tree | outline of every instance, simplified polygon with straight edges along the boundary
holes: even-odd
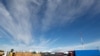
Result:
[[[13,49],[12,48],[10,52],[13,52],[15,50]]]
[[[31,52],[34,54],[36,54],[36,51]]]

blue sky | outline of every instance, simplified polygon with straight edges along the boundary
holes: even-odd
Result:
[[[96,49],[100,47],[100,1],[98,0],[0,0],[0,49],[7,50],[11,50],[9,49],[13,48],[17,51],[27,50],[36,51],[63,51],[81,49]],[[81,42],[81,37],[83,37],[84,47],[84,48],[82,47]]]

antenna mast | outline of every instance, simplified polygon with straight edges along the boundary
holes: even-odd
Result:
[[[82,31],[80,34],[81,43],[83,50],[84,48],[84,41],[82,35]]]

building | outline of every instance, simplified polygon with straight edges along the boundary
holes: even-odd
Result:
[[[4,55],[4,51],[2,50],[0,50],[0,56],[3,56]]]

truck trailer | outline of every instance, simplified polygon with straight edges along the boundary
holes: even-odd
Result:
[[[100,50],[73,50],[75,51],[70,51],[68,52],[68,56],[100,56]]]

